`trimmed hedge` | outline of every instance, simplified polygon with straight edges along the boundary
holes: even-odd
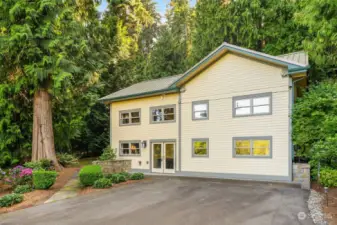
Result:
[[[323,168],[320,172],[320,178],[319,183],[325,187],[337,187],[337,170],[332,169],[328,168]]]
[[[35,189],[44,189],[42,190],[48,189],[55,183],[57,175],[57,172],[53,171],[45,171],[40,170],[36,171],[33,171],[33,184]]]
[[[32,191],[32,187],[29,185],[18,185],[14,190],[13,192],[17,194],[22,194],[27,193]]]
[[[4,196],[0,198],[0,207],[8,207],[22,202],[24,198],[25,197],[21,194],[11,193],[13,194],[9,194]]]
[[[139,180],[144,179],[144,174],[142,173],[133,173],[130,178],[132,180]]]
[[[112,186],[112,183],[110,179],[105,178],[101,178],[97,180],[94,183],[93,188],[100,189],[108,188]]]
[[[84,186],[90,186],[94,185],[95,181],[103,177],[103,175],[101,167],[98,165],[86,165],[88,166],[85,166],[80,170],[79,175],[80,183]]]

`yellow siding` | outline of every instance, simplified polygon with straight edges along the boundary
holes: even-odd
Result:
[[[176,139],[178,144],[178,102],[179,94],[168,94],[159,96],[138,99],[112,103],[111,106],[111,128],[112,148],[116,148],[119,154],[119,142],[121,141],[136,140],[147,141],[147,146],[145,149],[141,148],[141,156],[137,156],[117,157],[121,159],[132,159],[132,169],[150,169],[150,145],[149,141],[155,139]],[[172,123],[150,124],[149,111],[150,113],[150,107],[166,105],[171,105],[176,104],[176,122]],[[119,126],[119,111],[135,109],[139,108],[141,109],[141,125],[123,126]],[[142,165],[138,165],[140,161]]]
[[[182,95],[182,133],[181,170],[184,172],[205,172],[260,175],[273,176],[288,176],[289,144],[289,77],[281,77],[287,70],[283,68],[260,62],[233,54],[227,54],[210,67],[204,71],[185,85],[185,91]],[[243,136],[273,136],[273,141],[272,158],[256,159],[258,158],[232,158],[232,137],[242,137]],[[235,118],[232,117],[232,97],[253,94],[265,93],[272,92],[272,115],[258,116]],[[209,138],[209,158],[192,158],[191,138]],[[198,101],[201,100],[209,100],[209,120],[199,121],[192,121],[192,101]]]

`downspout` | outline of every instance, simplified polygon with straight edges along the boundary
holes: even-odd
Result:
[[[182,108],[182,103],[181,90],[179,90],[179,98],[178,102],[179,110],[178,127],[178,142],[179,148],[178,146],[179,150],[179,167],[177,167],[179,172],[181,172],[181,161],[182,163],[181,156],[182,156],[181,149],[182,144],[181,143],[182,137],[181,139],[182,133],[182,123],[181,125],[182,120],[181,117],[182,119],[181,111],[182,113],[181,106]]]
[[[112,148],[112,108],[110,103],[109,105],[109,138],[110,148]]]

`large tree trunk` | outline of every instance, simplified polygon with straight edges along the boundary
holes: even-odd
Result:
[[[37,161],[43,159],[48,159],[53,161],[55,167],[58,171],[62,170],[62,166],[58,163],[56,156],[54,142],[54,136],[52,122],[52,110],[51,97],[47,90],[38,90],[34,95],[33,123],[33,129],[32,152],[32,161]]]

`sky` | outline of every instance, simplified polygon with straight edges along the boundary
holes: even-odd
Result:
[[[171,1],[169,0],[155,0],[153,1],[157,2],[157,10],[163,17],[165,14],[167,4]],[[107,4],[106,0],[103,0],[102,3],[99,8],[99,11],[104,11],[106,9],[107,5]],[[196,0],[189,0],[192,7],[193,5],[194,7]]]

